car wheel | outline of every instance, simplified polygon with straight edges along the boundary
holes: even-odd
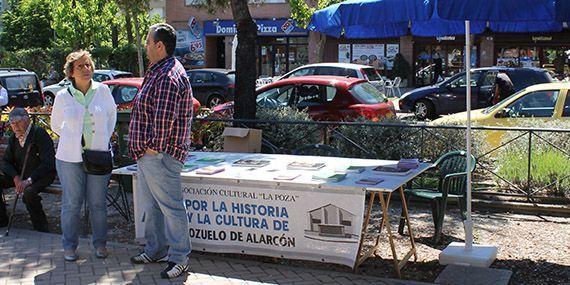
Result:
[[[414,105],[414,112],[417,119],[422,120],[433,118],[435,114],[435,109],[432,103],[426,100],[418,100]]]
[[[44,94],[44,105],[47,106],[53,106],[54,102],[55,96],[53,93],[49,92],[45,93]]]
[[[223,103],[225,103],[224,102],[223,98],[220,95],[214,94],[209,97],[206,105],[210,108],[212,108]]]

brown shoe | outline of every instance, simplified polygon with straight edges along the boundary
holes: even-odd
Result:
[[[108,257],[108,252],[106,248],[105,247],[101,247],[96,249],[95,254],[97,258],[103,259]]]

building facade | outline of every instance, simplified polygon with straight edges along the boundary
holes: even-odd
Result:
[[[302,65],[315,62],[349,62],[375,66],[383,76],[393,77],[394,56],[399,53],[410,63],[411,71],[407,80],[410,86],[427,85],[464,70],[464,35],[437,37],[424,37],[404,36],[399,38],[377,39],[351,39],[327,37],[323,48],[323,58],[319,60],[319,35],[299,27],[290,18],[290,6],[285,0],[256,0],[250,3],[250,12],[258,27],[256,70],[259,77],[274,76],[280,75]],[[177,53],[188,68],[211,67],[232,68],[232,50],[235,40],[236,29],[230,9],[212,15],[197,7],[195,0],[172,0],[165,3],[165,18],[180,32]],[[545,68],[555,73],[564,74],[570,73],[569,65],[570,47],[570,31],[566,29],[557,33],[535,33],[513,34],[486,33],[472,37],[471,63],[474,67],[491,66],[496,65]]]
[[[230,10],[222,11],[213,15],[195,5],[194,0],[174,0],[168,2],[166,6],[166,20],[178,30],[177,54],[181,57],[184,65],[191,68],[207,67],[226,68],[232,68],[232,56],[235,43],[236,27]],[[298,27],[294,21],[290,19],[290,13],[289,4],[282,0],[263,0],[262,2],[250,2],[250,12],[258,27],[257,52],[257,72],[259,77],[276,76],[308,63],[308,33],[305,29]]]

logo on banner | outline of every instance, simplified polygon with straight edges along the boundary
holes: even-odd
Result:
[[[196,17],[190,17],[188,21],[188,25],[190,29],[190,32],[197,38],[201,37],[202,31],[202,30],[198,22],[195,18]]]
[[[286,34],[288,34],[293,31],[295,27],[293,21],[290,19],[289,19],[283,23],[281,27],[282,31]]]

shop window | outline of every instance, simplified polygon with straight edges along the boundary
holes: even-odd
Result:
[[[507,107],[508,111],[509,117],[552,117],[558,96],[559,92],[558,90],[549,90],[547,91],[542,91],[532,92],[527,94],[521,98],[511,104]]]

